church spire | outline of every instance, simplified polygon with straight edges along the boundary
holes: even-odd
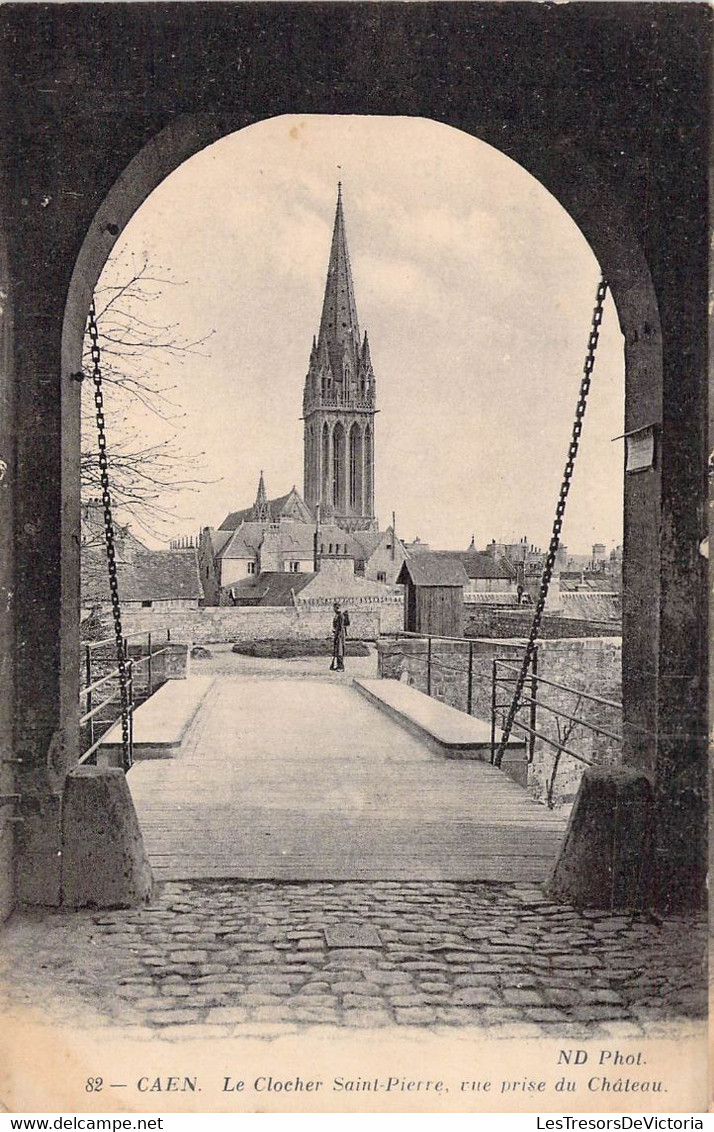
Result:
[[[252,511],[252,520],[262,522],[271,522],[271,512],[264,481],[263,471],[261,468],[256,498]]]
[[[314,511],[319,505],[323,520],[329,515],[346,530],[374,530],[377,526],[374,510],[374,420],[376,411],[376,392],[368,339],[360,334],[346,234],[341,183],[338,192],[319,334],[313,344],[303,393],[305,502]]]
[[[318,342],[318,349],[326,349],[335,380],[343,381],[345,361],[349,364],[353,376],[357,368],[361,342],[347,242],[342,197],[341,181],[338,185],[338,194]]]

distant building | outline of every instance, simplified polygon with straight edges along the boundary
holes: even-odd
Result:
[[[376,383],[367,336],[360,333],[346,234],[341,186],[338,195],[319,332],[313,340],[303,394],[304,446],[304,497],[294,487],[284,496],[268,499],[262,471],[253,505],[230,513],[218,529],[204,527],[199,540],[200,574],[208,605],[236,601],[237,586],[244,597],[250,589],[249,583],[267,575],[320,573],[343,586],[347,567],[357,578],[393,587],[406,553],[392,527],[380,532],[374,511]],[[340,563],[338,571],[326,569],[330,562]],[[271,578],[271,593],[278,586]]]
[[[322,523],[320,519],[313,520],[302,498],[294,486],[286,496],[268,500],[262,471],[253,506],[229,514],[218,529],[206,527],[201,533],[199,544],[200,571],[207,604],[220,604],[231,600],[229,590],[246,579],[255,579],[266,573],[295,575],[318,572],[330,558],[347,562],[352,573],[360,572],[369,578],[373,572],[371,564],[381,546],[389,544],[388,533],[374,532],[374,542],[366,541],[369,532],[359,532],[360,539],[332,522]]]
[[[457,554],[425,552],[405,559],[397,580],[405,586],[404,626],[406,631],[418,633],[459,637],[463,636],[463,595],[469,579]]]
[[[407,554],[405,547],[390,525],[385,531],[353,531],[352,535],[353,543],[362,548],[364,558],[355,557],[355,572],[367,579],[394,586]]]
[[[420,553],[426,553],[430,552],[431,548],[429,544],[424,542],[417,536],[410,542],[403,543],[407,556],[413,556]]]
[[[195,548],[176,550],[151,550],[138,540],[127,527],[115,526],[114,539],[118,589],[122,608],[129,611],[141,608],[163,610],[197,608],[203,603],[203,590],[199,574],[197,552]],[[105,544],[103,538],[103,510],[98,500],[82,506],[81,586],[82,616],[104,617],[112,611]]]

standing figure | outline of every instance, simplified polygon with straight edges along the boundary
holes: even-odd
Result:
[[[350,623],[349,615],[346,611],[342,611],[339,602],[335,602],[334,607],[333,630],[333,647],[332,662],[330,666],[330,670],[344,671],[344,659],[345,651],[346,631]]]

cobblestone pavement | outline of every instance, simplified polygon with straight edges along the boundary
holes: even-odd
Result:
[[[10,1004],[42,1005],[60,1020],[76,1021],[90,1013],[113,1024],[176,1029],[190,1024],[205,1032],[242,1033],[259,1025],[331,1023],[346,1027],[475,1025],[508,1033],[601,1035],[614,1026],[635,1036],[672,1021],[705,1015],[705,924],[694,919],[671,918],[660,924],[644,916],[614,915],[551,904],[536,887],[512,884],[409,882],[240,883],[235,881],[165,883],[148,907],[127,912],[18,912],[3,931],[2,952],[12,979],[3,979]],[[329,947],[324,930],[332,925],[369,926],[378,930],[381,946]]]

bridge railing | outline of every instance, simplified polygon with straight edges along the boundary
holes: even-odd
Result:
[[[466,687],[466,710],[469,715],[473,714],[474,698],[474,685],[478,682],[486,683],[490,679],[474,669],[474,640],[469,638],[420,633],[405,630],[401,630],[394,633],[384,633],[380,636],[397,640],[402,639],[425,640],[427,644],[427,653],[424,659],[427,695],[432,695],[433,679],[436,671],[457,670],[445,661],[434,654],[433,642],[449,642],[464,648],[464,654],[467,658]]]
[[[563,757],[585,767],[620,760],[622,748],[622,703],[563,680],[557,680],[539,673],[539,651],[536,647],[513,725],[514,733],[526,741],[529,765],[538,760],[538,776],[550,807],[555,804],[556,778],[571,778],[576,773],[564,771]],[[385,635],[394,640],[409,639],[426,643],[425,656],[410,653],[408,663],[423,674],[418,678],[428,695],[433,695],[434,683],[444,696],[445,673],[449,672],[451,681],[446,699],[473,715],[475,699],[484,717],[490,716],[491,734],[491,762],[495,761],[500,731],[503,727],[520,667],[517,657],[494,656],[485,671],[482,650],[475,666],[474,655],[477,644],[473,639],[404,631]],[[437,655],[436,644],[448,641],[447,657]],[[489,685],[490,703],[484,686]]]
[[[96,763],[99,748],[108,732],[121,721],[121,692],[116,654],[116,642],[113,637],[84,643],[83,679],[79,694],[80,751],[78,764]],[[135,709],[155,691],[166,679],[164,658],[169,651],[171,631],[167,628],[158,634],[149,632],[128,635],[122,640],[126,671],[129,724],[129,766],[133,759],[133,717]]]
[[[538,675],[537,651],[512,724],[518,733],[527,736],[529,747],[529,763],[533,762],[537,742],[554,752],[547,788],[547,803],[552,807],[554,803],[555,784],[563,755],[585,766],[599,765],[620,755],[622,748],[622,702],[601,696],[590,691]],[[498,726],[503,727],[521,667],[511,658],[495,657],[492,662],[491,758],[494,762],[498,746],[497,735]],[[591,758],[583,753],[583,746],[590,750]],[[499,694],[506,698],[499,702]]]

